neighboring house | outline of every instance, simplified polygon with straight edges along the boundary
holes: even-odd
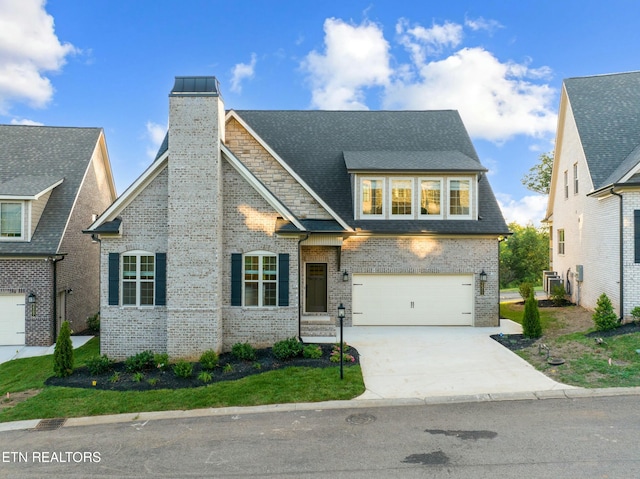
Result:
[[[207,349],[228,350],[239,341],[265,347],[287,337],[335,336],[338,305],[345,304],[347,325],[441,325],[496,326],[498,322],[498,237],[509,233],[480,162],[457,111],[225,111],[217,80],[212,77],[178,77],[169,98],[169,131],[155,161],[87,231],[101,238],[102,262],[101,351],[112,357],[124,357],[148,348],[175,357],[193,357]]]
[[[640,178],[640,72],[625,73],[565,79],[562,90],[551,187],[546,219],[551,227],[552,255],[552,268],[561,278],[573,301],[589,309],[595,308],[598,297],[604,292],[610,298],[620,317],[629,319],[632,308],[640,305]]]
[[[34,126],[0,125],[0,345],[48,346],[55,341],[61,322],[68,319],[74,331],[86,330],[86,318],[99,312],[99,245],[82,233],[83,228],[114,201],[116,194],[103,132],[100,128],[66,128]]]

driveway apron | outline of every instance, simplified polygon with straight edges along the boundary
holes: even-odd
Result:
[[[521,333],[521,326],[509,320],[502,320],[499,328],[447,327],[396,327],[390,326],[345,328],[344,340],[358,350],[366,388],[366,392],[357,399],[396,398],[425,398],[430,397],[542,391],[557,389],[567,389],[572,387],[554,381],[538,371],[527,362],[492,339],[490,335],[502,332],[506,334]]]

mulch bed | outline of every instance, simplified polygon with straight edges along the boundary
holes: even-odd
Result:
[[[257,357],[255,361],[245,361],[236,359],[231,353],[222,353],[219,358],[219,365],[211,372],[212,382],[204,383],[197,378],[202,369],[199,363],[193,363],[193,375],[189,378],[181,378],[176,376],[172,369],[167,370],[155,369],[144,371],[144,377],[139,381],[135,381],[133,373],[126,372],[124,362],[114,363],[112,368],[109,372],[99,375],[91,375],[86,367],[75,368],[72,374],[65,378],[51,377],[44,381],[46,385],[107,390],[128,391],[144,391],[158,389],[172,389],[200,387],[219,382],[234,380],[265,372],[294,366],[318,368],[331,367],[339,367],[339,363],[331,362],[329,358],[334,344],[321,344],[323,355],[318,359],[308,359],[301,356],[293,359],[281,361],[274,357],[270,348],[256,350]],[[345,368],[359,363],[359,355],[356,349],[350,346],[346,353],[354,357],[354,361],[344,362]],[[111,380],[117,371],[119,377],[117,381]],[[232,370],[224,373],[225,367]]]

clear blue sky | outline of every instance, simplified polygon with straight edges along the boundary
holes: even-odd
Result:
[[[150,163],[167,126],[168,95],[176,75],[217,75],[227,109],[458,109],[484,165],[490,169],[490,180],[508,221],[540,221],[547,200],[526,190],[519,181],[543,152],[552,151],[560,89],[563,78],[639,70],[640,32],[640,5],[631,0],[449,1],[314,1],[292,0],[235,1],[23,0],[0,0],[0,123],[29,123],[56,126],[103,126],[118,190],[122,192]]]

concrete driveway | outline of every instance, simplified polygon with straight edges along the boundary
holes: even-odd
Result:
[[[15,359],[38,356],[51,355],[54,353],[55,348],[55,344],[47,347],[29,346],[0,346],[0,363],[6,362]],[[73,348],[75,349],[83,345],[90,340],[94,336],[71,336]]]
[[[352,327],[344,329],[344,340],[358,350],[366,388],[366,392],[357,399],[400,398],[423,398],[443,396],[474,395],[492,393],[512,393],[541,391],[573,388],[554,381],[536,370],[528,363],[492,339],[490,335],[500,333],[521,333],[521,325],[508,320],[502,320],[499,328],[447,327]]]

